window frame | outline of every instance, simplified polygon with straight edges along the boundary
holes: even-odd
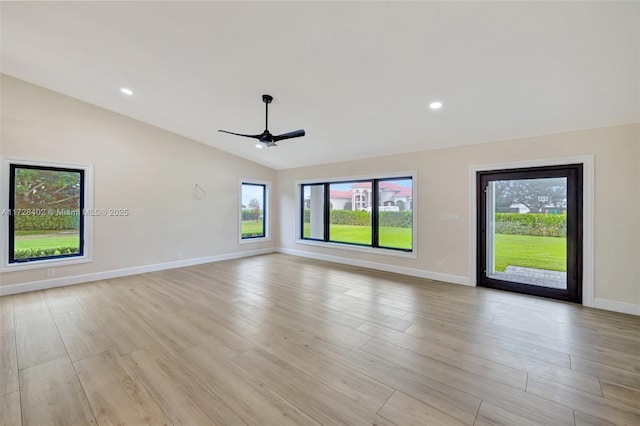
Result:
[[[1,228],[6,236],[0,245],[0,255],[3,259],[0,263],[0,271],[9,272],[33,269],[46,268],[82,263],[92,262],[93,220],[92,215],[84,215],[81,210],[80,241],[80,254],[51,256],[30,259],[23,261],[10,261],[15,241],[11,242],[15,237],[13,233],[15,225],[9,214],[1,214]],[[81,209],[85,211],[93,209],[93,165],[66,164],[18,159],[2,159],[2,177],[6,179],[0,190],[1,197],[0,204],[2,212],[6,213],[14,205],[14,201],[10,200],[11,195],[14,191],[10,186],[15,184],[15,176],[11,176],[11,172],[17,168],[80,172],[82,177]]]
[[[298,239],[307,241],[311,241],[324,242],[326,236],[328,232],[325,221],[323,219],[323,239],[307,237],[304,237],[304,215],[305,205],[304,192],[303,188],[305,185],[310,186],[323,186],[323,218],[325,215],[327,210],[325,193],[326,193],[326,183],[303,183],[298,185],[297,186],[300,192],[299,199],[301,204],[300,209],[298,213],[300,217],[299,224],[299,231]],[[329,208],[330,211],[330,205]]]
[[[238,204],[239,208],[238,235],[240,244],[245,244],[265,241],[269,241],[271,238],[271,225],[270,227],[271,219],[270,204],[271,190],[271,181],[248,179],[241,179],[240,182],[239,200]],[[243,187],[244,185],[263,186],[263,222],[264,236],[242,237],[242,201]]]
[[[296,228],[296,243],[299,244],[337,248],[350,251],[355,251],[401,257],[417,258],[417,205],[415,201],[417,190],[417,171],[412,171],[403,172],[358,176],[317,179],[296,180],[297,213]],[[380,194],[373,195],[374,190],[378,190],[378,182],[395,179],[411,179],[412,183],[412,250],[373,245],[378,242],[378,208],[371,208],[372,220],[372,245],[356,243],[334,241],[330,240],[330,185],[344,183],[372,182],[372,206]],[[304,185],[324,185],[324,227],[325,231],[323,240],[304,237]]]

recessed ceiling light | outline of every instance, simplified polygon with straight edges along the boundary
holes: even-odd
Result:
[[[442,102],[435,101],[435,102],[430,103],[429,106],[431,109],[436,110],[441,108],[443,104],[442,103]]]
[[[264,147],[261,143],[257,143],[255,146],[256,148],[261,149]]]
[[[129,96],[133,95],[133,91],[131,89],[124,87],[123,87],[120,89],[121,93],[122,93],[128,96]]]

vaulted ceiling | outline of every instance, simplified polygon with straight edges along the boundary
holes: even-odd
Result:
[[[1,72],[151,124],[254,161],[278,169],[613,125],[640,121],[640,3],[586,2],[365,2],[1,2]],[[308,136],[281,142],[279,147],[257,150],[252,140],[219,133],[218,129],[260,134],[264,127],[263,92],[276,98],[270,108],[270,130],[276,134],[304,127]],[[441,110],[429,110],[429,102],[442,101]],[[120,87],[131,88],[133,96],[122,95]]]

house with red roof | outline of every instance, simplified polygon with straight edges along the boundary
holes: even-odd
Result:
[[[330,199],[332,208],[336,210],[358,210],[371,211],[373,197],[372,196],[372,186],[371,182],[359,182],[353,184],[349,190],[330,190]],[[392,182],[379,182],[379,197],[380,211],[397,211],[412,210],[412,187],[402,186]]]

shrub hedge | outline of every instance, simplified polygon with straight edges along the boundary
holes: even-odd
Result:
[[[384,211],[379,213],[379,220],[380,226],[385,227],[392,227],[411,228],[413,224],[413,219],[411,211],[400,211],[398,212]]]
[[[260,216],[262,215],[262,211],[256,211],[252,209],[243,209],[242,212],[242,220],[245,221],[255,221],[259,220]]]
[[[371,224],[371,213],[364,211],[338,210],[332,210],[330,216],[330,223],[338,225],[346,225],[367,226]]]
[[[57,248],[31,249],[17,250],[14,251],[14,258],[17,259],[35,258],[39,257],[52,256],[66,254],[75,254],[79,253],[79,247],[59,247]]]
[[[566,215],[528,213],[524,214],[516,213],[496,213],[496,225],[495,232],[501,234],[509,234],[539,236],[566,237],[567,228],[566,223]]]
[[[17,230],[54,230],[77,229],[79,226],[80,217],[77,215],[58,215],[54,213],[49,214],[35,215],[15,215],[15,225]]]
[[[525,214],[515,213],[496,213],[496,233],[503,234],[508,234],[540,236],[566,237],[566,215],[546,214],[529,213]],[[371,214],[365,211],[332,210],[330,224],[365,226],[371,225]],[[412,211],[393,212],[384,211],[379,213],[380,226],[410,228],[412,224]],[[310,209],[304,209],[304,220],[307,224],[310,220]]]
[[[364,211],[338,210],[331,210],[331,216],[330,223],[340,225],[369,226],[371,223],[371,213]],[[385,227],[397,227],[408,228],[412,227],[412,212],[408,211],[394,212],[384,211],[379,213],[380,226]],[[310,222],[310,209],[304,209],[304,222]]]

